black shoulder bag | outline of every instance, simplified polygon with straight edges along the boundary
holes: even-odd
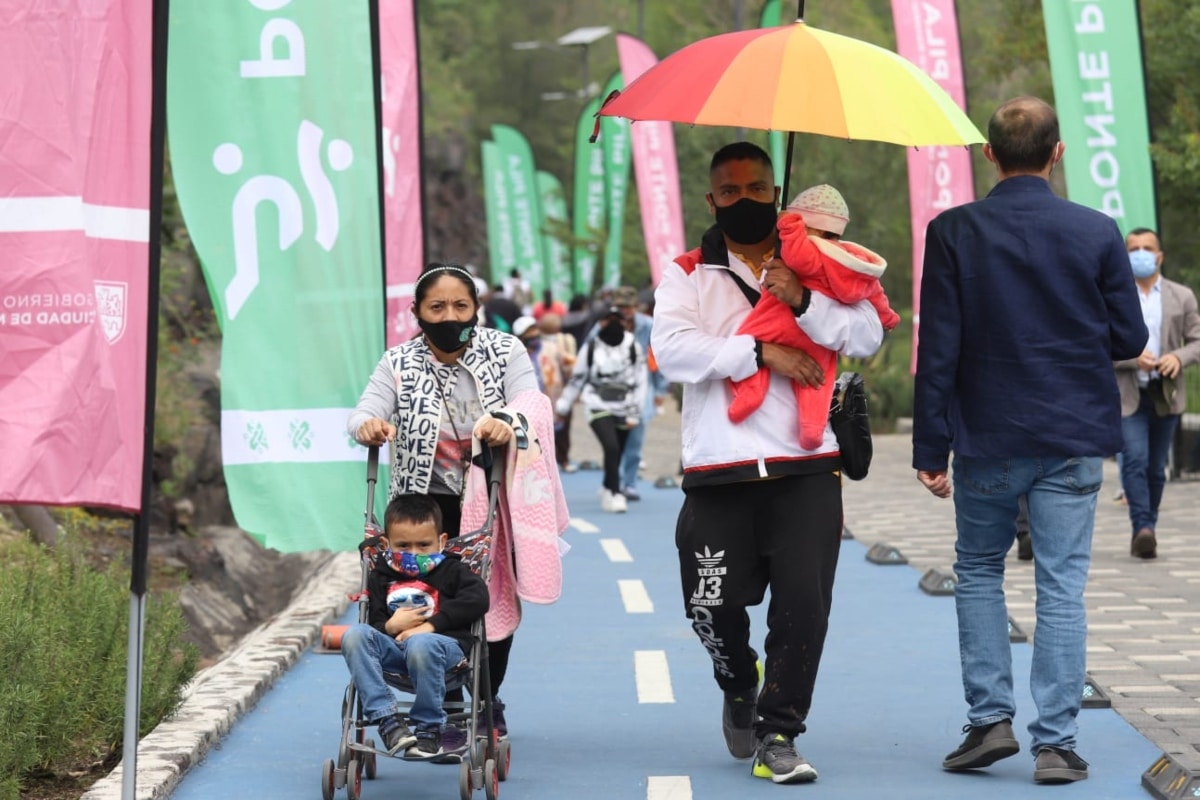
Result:
[[[868,473],[873,451],[864,379],[861,374],[854,372],[840,373],[836,382],[831,402],[830,421],[841,451],[842,473],[851,480],[862,480]]]

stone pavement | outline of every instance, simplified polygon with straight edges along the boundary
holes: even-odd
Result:
[[[1126,506],[1112,500],[1120,485],[1115,462],[1108,460],[1098,506],[1090,576],[1086,594],[1089,627],[1088,668],[1094,682],[1109,695],[1114,709],[1142,734],[1187,769],[1200,769],[1200,482],[1174,481],[1166,486],[1157,532],[1159,558],[1147,562],[1129,556],[1130,532]],[[911,467],[911,437],[905,433],[875,436],[872,469],[865,481],[845,483],[846,528],[867,547],[880,541],[898,548],[914,569],[913,584],[930,566],[949,572],[955,559],[953,501],[936,499],[919,484]],[[643,455],[645,466],[642,492],[651,491],[654,477],[677,475],[679,454],[679,413],[669,398],[662,413],[651,422]],[[1006,587],[1010,616],[1032,640],[1035,630],[1033,563],[1016,560],[1015,547],[1007,566]],[[572,460],[598,459],[600,453],[593,436],[577,412],[572,424]]]

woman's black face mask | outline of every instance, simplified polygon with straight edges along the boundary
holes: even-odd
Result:
[[[453,353],[465,348],[474,332],[476,325],[475,319],[465,322],[453,320],[447,320],[439,322],[431,322],[418,318],[418,325],[433,346],[444,353]]]

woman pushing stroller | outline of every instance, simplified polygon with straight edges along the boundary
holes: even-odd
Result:
[[[443,521],[437,532],[458,537],[464,521],[481,520],[486,509],[486,491],[472,491],[470,477],[473,440],[522,449],[520,458],[509,448],[506,476],[510,488],[528,470],[548,479],[549,493],[540,497],[501,488],[505,500],[493,546],[493,566],[488,582],[490,609],[487,616],[488,672],[493,694],[497,693],[504,679],[514,632],[520,617],[518,596],[536,602],[552,602],[562,587],[557,553],[535,543],[522,545],[522,520],[546,518],[529,512],[529,505],[550,504],[555,533],[560,535],[569,520],[554,466],[553,413],[547,398],[538,389],[535,373],[524,345],[513,335],[477,325],[480,301],[471,274],[460,265],[429,264],[415,283],[413,309],[422,335],[385,351],[348,421],[347,430],[360,444],[371,446],[391,441],[392,459],[390,497],[425,494],[438,505]],[[502,736],[508,735],[502,704],[493,702],[493,727]],[[523,557],[540,559],[552,568],[519,570]],[[540,543],[546,537],[530,537]]]

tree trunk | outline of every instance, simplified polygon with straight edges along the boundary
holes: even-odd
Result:
[[[56,547],[59,529],[56,522],[44,506],[36,505],[14,505],[13,509],[20,522],[29,530],[34,540],[39,543],[51,547]]]

